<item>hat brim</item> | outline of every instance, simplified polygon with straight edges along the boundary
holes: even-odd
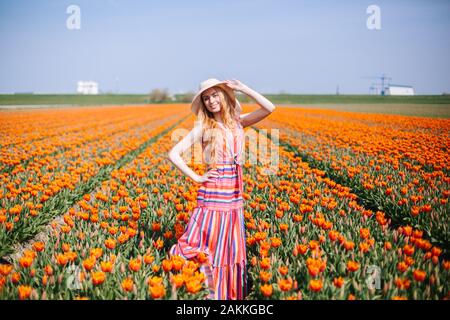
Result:
[[[219,82],[204,88],[195,95],[192,101],[191,106],[191,111],[196,115],[197,115],[199,110],[200,110],[202,103],[201,98],[201,94],[208,89],[212,88],[217,86],[223,89],[229,97],[231,101],[235,101],[235,107],[237,106],[238,102],[235,95],[233,90],[227,86],[225,82]]]

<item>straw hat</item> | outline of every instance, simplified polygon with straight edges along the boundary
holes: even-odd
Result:
[[[235,101],[234,107],[239,110],[241,109],[240,105],[235,96],[234,90],[227,86],[225,81],[220,81],[214,78],[210,78],[200,83],[198,93],[194,97],[191,104],[191,110],[196,116],[202,105],[201,94],[206,90],[215,86],[217,86],[223,89],[229,97],[231,101]]]

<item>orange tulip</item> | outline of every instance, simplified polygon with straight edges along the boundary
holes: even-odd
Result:
[[[101,257],[103,253],[103,250],[100,248],[94,248],[90,250],[90,255],[94,256],[97,259]]]
[[[61,232],[66,234],[70,232],[71,231],[71,227],[66,225],[62,226],[60,230],[61,230]]]
[[[272,237],[271,240],[271,246],[275,248],[279,247],[282,243],[281,239],[274,237]]]
[[[384,245],[384,249],[387,250],[387,251],[392,249],[392,244],[389,242],[385,242]]]
[[[131,292],[133,289],[134,284],[132,279],[131,278],[127,278],[123,280],[121,284],[123,290],[127,292]]]
[[[11,281],[15,284],[16,284],[21,280],[21,276],[20,273],[15,272],[11,274]]]
[[[303,255],[307,252],[308,248],[308,246],[303,244],[299,244],[301,245],[297,245],[296,247],[299,254]]]
[[[338,231],[332,230],[330,232],[329,230],[328,236],[330,240],[334,242],[335,241],[338,239],[339,233]]]
[[[131,259],[129,262],[129,268],[131,271],[135,271],[136,272],[140,270],[141,266],[141,260],[139,259]]]
[[[450,270],[450,260],[444,260],[442,264],[445,270],[448,270],[446,271]]]
[[[42,285],[45,286],[47,285],[48,281],[48,275],[46,274],[44,274],[42,278]]]
[[[398,277],[395,281],[396,286],[401,290],[406,290],[410,288],[410,280],[408,279],[400,279]]]
[[[155,274],[156,273],[160,270],[160,266],[158,265],[154,265],[152,266],[152,270]]]
[[[310,275],[314,277],[318,275],[319,273],[324,271],[326,267],[326,262],[319,259],[308,258],[306,262],[307,267],[310,274]]]
[[[279,272],[283,275],[286,275],[288,273],[289,269],[287,266],[281,266],[278,268]]]
[[[278,218],[282,218],[284,213],[282,210],[280,210],[276,209],[275,214],[276,217]]]
[[[343,243],[345,249],[349,251],[354,249],[355,244],[353,243],[355,242],[349,241],[345,241],[344,244]]]
[[[314,280],[316,279],[312,279],[311,281],[310,279],[309,287],[312,291],[317,292],[318,292],[322,289],[323,285],[322,281],[320,279]]]
[[[184,260],[180,257],[174,256],[172,258],[172,267],[174,271],[180,271],[182,268],[184,264]]]
[[[415,251],[413,246],[409,245],[405,245],[403,248],[403,253],[409,256],[413,255],[414,251]]]
[[[35,242],[33,245],[33,247],[36,252],[40,252],[44,250],[45,246],[46,245],[42,242]]]
[[[319,275],[320,271],[319,267],[315,265],[312,265],[308,266],[308,271],[310,275],[310,276],[315,277]]]
[[[173,236],[173,232],[169,230],[167,231],[163,234],[163,237],[166,239],[171,239]]]
[[[92,273],[92,283],[95,285],[99,285],[105,282],[106,277],[105,273],[101,271],[97,271]]]
[[[150,286],[149,288],[150,294],[153,299],[157,299],[161,298],[165,296],[165,289],[163,285],[158,285],[154,286]]]
[[[46,275],[50,276],[53,275],[53,270],[51,266],[50,265],[46,265],[44,269],[44,270],[46,274]]]
[[[113,263],[110,261],[102,261],[101,264],[101,268],[103,272],[108,272],[108,273],[112,271],[113,267]]]
[[[442,251],[443,250],[437,247],[433,247],[431,251],[432,255],[437,257],[441,255]]]
[[[27,256],[25,256],[21,258],[19,262],[21,266],[22,267],[24,268],[28,268],[32,265],[33,261],[33,257]]]
[[[370,249],[370,244],[367,243],[367,242],[363,242],[359,244],[360,251],[364,253],[367,253]]]
[[[128,206],[119,206],[119,212],[122,214],[126,212],[127,212],[128,208]]]
[[[404,272],[408,269],[408,265],[403,261],[399,262],[397,265],[397,269],[401,272],[403,273]]]
[[[260,290],[263,295],[263,296],[268,297],[270,297],[271,296],[273,292],[273,288],[271,284],[263,284],[265,285],[261,285]]]
[[[108,231],[111,235],[115,235],[118,231],[118,228],[116,227],[110,227],[109,226]]]
[[[0,273],[1,275],[6,277],[6,276],[10,274],[10,273],[13,269],[13,266],[9,264],[0,264]]]
[[[175,287],[176,288],[180,288],[184,283],[184,279],[183,275],[179,274],[175,275],[173,275],[171,279],[172,279],[172,282]]]
[[[70,244],[66,243],[64,243],[63,242],[62,247],[63,252],[67,252],[70,251]]]
[[[418,269],[413,272],[414,279],[419,282],[423,282],[425,280],[426,276],[426,272],[422,270],[420,270]]]
[[[337,288],[341,288],[345,281],[342,277],[337,277],[339,278],[334,278],[333,283]]]
[[[172,268],[172,261],[170,260],[164,259],[162,262],[162,267],[164,271],[165,272],[169,272]]]
[[[411,236],[412,232],[413,231],[411,226],[407,226],[399,228],[399,230],[403,235],[407,236]]]
[[[254,236],[256,240],[256,241],[260,242],[266,239],[267,235],[267,233],[263,232],[256,232]]]
[[[116,246],[116,240],[112,239],[113,238],[109,238],[105,240],[105,246],[109,249],[114,249]]]
[[[157,232],[161,230],[161,223],[155,222],[153,222],[152,227],[152,231]]]
[[[314,250],[319,248],[319,242],[314,240],[312,240],[309,242],[309,246],[311,250]]]
[[[370,230],[366,228],[361,228],[360,231],[360,236],[362,239],[366,239],[369,238],[370,234]]]
[[[153,242],[154,247],[158,250],[161,250],[164,246],[164,241],[162,239],[158,238],[157,240]]]
[[[33,289],[29,286],[21,285],[18,288],[19,298],[20,300],[24,300],[29,298],[31,294],[32,290]]]
[[[278,284],[280,288],[280,290],[284,291],[288,291],[292,289],[293,282],[292,279],[283,279],[278,281]]]
[[[261,271],[260,274],[260,278],[262,282],[267,282],[271,279],[272,275],[271,273],[265,271]]]
[[[77,257],[77,253],[72,251],[68,251],[70,252],[65,253],[65,255],[70,262],[74,262]]]
[[[260,262],[260,264],[261,268],[266,270],[270,268],[270,259],[268,258],[263,258]]]
[[[347,264],[347,270],[351,272],[354,272],[358,270],[359,268],[359,263],[354,261],[348,261]]]
[[[56,258],[57,260],[58,265],[63,266],[67,264],[68,262],[68,257],[64,254],[58,254]]]
[[[117,239],[119,242],[120,243],[122,244],[129,240],[129,235],[125,233],[121,234]]]
[[[148,284],[149,286],[153,286],[162,285],[163,281],[162,277],[152,276],[154,277],[152,277],[148,280]]]
[[[91,256],[83,261],[83,266],[86,271],[91,271],[93,268],[96,262],[96,258],[93,256]]]
[[[151,255],[144,255],[144,263],[146,264],[150,264],[154,261],[154,257]]]
[[[194,294],[201,290],[202,289],[202,285],[200,281],[196,279],[192,279],[194,280],[187,281],[186,284],[186,289],[189,293],[193,293]]]

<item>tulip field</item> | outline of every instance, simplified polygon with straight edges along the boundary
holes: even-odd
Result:
[[[270,164],[246,162],[244,166],[244,191],[249,293],[246,299],[346,299],[450,299],[450,120],[446,119],[348,112],[333,110],[277,107],[274,114],[244,131],[258,133],[258,140],[279,153],[279,162],[273,174],[265,174]],[[198,185],[184,176],[167,158],[167,153],[174,145],[174,131],[180,129],[191,130],[195,119],[187,104],[161,104],[141,106],[113,106],[3,111],[0,116],[0,299],[129,299],[205,299],[208,293],[205,276],[199,266],[206,261],[205,255],[188,262],[177,256],[170,257],[167,252],[182,234],[196,205]],[[195,161],[184,159],[199,175],[204,172],[206,165]],[[279,131],[279,145],[272,137],[275,128]],[[244,113],[254,110],[256,106],[244,104]]]

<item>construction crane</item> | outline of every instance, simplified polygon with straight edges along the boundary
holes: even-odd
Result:
[[[388,77],[383,73],[381,76],[382,77],[372,77],[374,76],[368,77],[363,77],[361,78],[368,79],[377,79],[381,80],[381,84],[375,84],[376,85],[381,86],[381,88],[380,92],[383,97],[385,94],[386,85],[387,86],[389,86],[389,80],[392,80],[392,78]],[[372,85],[370,88],[370,90],[377,89],[372,86],[374,86],[374,83],[372,83]],[[384,84],[387,83],[387,85]]]

